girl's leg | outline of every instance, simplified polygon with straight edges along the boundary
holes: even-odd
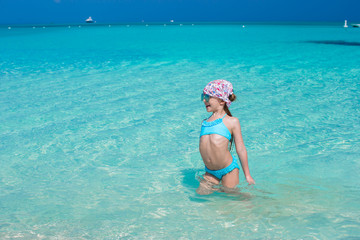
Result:
[[[232,189],[236,187],[239,183],[239,169],[235,168],[235,169],[228,173],[229,174],[224,175],[221,181],[222,181],[222,185],[226,188]]]
[[[204,179],[201,180],[198,188],[196,191],[198,194],[203,195],[208,195],[216,191],[216,187],[215,189],[214,186],[218,185],[220,182],[221,181],[212,175],[206,172],[204,175]]]

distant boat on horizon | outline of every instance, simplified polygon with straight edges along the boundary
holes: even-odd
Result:
[[[94,23],[94,22],[91,16],[85,20],[87,24],[88,23]]]
[[[351,26],[356,28],[360,28],[360,24],[351,24]],[[347,20],[345,20],[344,24],[344,28],[348,28]]]

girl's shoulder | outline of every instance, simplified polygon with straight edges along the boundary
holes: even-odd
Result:
[[[229,126],[233,127],[240,124],[239,121],[240,120],[236,117],[230,116],[227,115],[224,119],[226,122],[227,124],[228,122]]]

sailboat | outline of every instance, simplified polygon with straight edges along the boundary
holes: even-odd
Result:
[[[91,16],[85,20],[87,24],[88,23],[94,23],[93,19],[91,17]]]
[[[344,28],[348,28],[347,21],[348,20],[345,20],[344,27]]]

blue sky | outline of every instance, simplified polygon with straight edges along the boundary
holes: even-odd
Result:
[[[53,23],[57,24],[66,23],[82,23],[89,15],[99,23],[132,22],[140,22],[143,20],[146,22],[168,22],[171,18],[178,22],[221,21],[237,21],[241,22],[258,21],[310,21],[333,22],[342,22],[346,19],[350,22],[360,22],[360,0],[0,0],[0,24],[46,24]]]

